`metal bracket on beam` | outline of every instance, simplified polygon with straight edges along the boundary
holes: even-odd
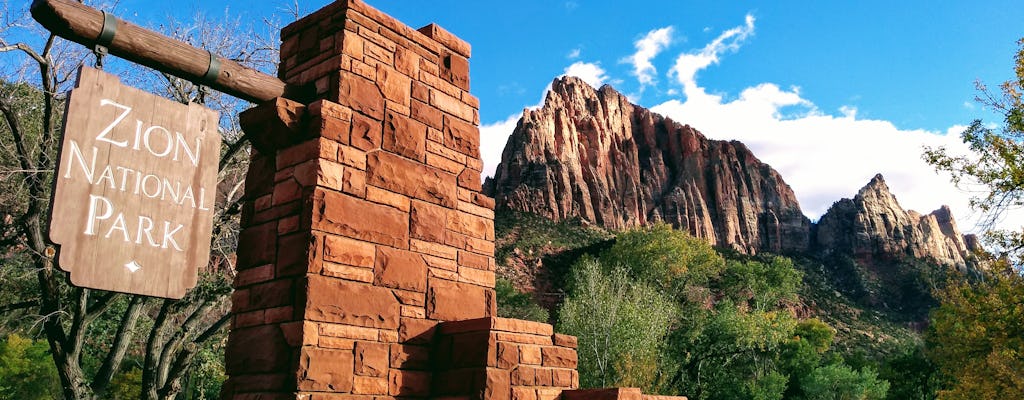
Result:
[[[220,73],[221,69],[221,64],[218,58],[215,54],[208,50],[209,56],[209,62],[207,71],[202,78],[202,84],[209,86],[215,83]]]
[[[100,33],[97,38],[93,50],[96,57],[96,67],[102,70],[104,57],[108,52],[108,46],[112,43],[117,31],[117,20],[115,16],[105,11],[101,11],[103,16],[103,24]]]

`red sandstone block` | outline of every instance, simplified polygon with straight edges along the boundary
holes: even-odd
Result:
[[[491,240],[480,239],[466,236],[464,249],[480,254],[490,256],[494,254],[494,242]]]
[[[230,380],[224,385],[228,393],[239,392],[273,392],[277,391],[282,392],[288,391],[290,385],[294,384],[294,374],[256,374],[254,375],[246,375],[232,376]]]
[[[366,200],[392,207],[404,212],[409,212],[411,208],[411,202],[408,197],[385,190],[371,185],[372,186],[367,186]]]
[[[476,111],[457,98],[433,88],[430,92],[430,104],[436,107],[442,111],[452,115],[470,123],[475,123]]]
[[[235,314],[233,319],[231,328],[234,329],[245,327],[260,325],[264,325],[264,317],[265,313],[264,310],[258,310],[247,312]]]
[[[244,269],[267,264],[273,264],[276,260],[276,241],[276,223],[267,223],[260,225],[252,226],[243,230],[239,236],[238,255],[238,269]]]
[[[559,400],[561,397],[562,389],[543,388],[537,388],[537,400]]]
[[[437,62],[439,58],[435,58],[429,59],[421,59],[420,64],[420,72],[421,70],[420,78],[422,79],[424,73],[430,76],[434,76],[435,77],[439,76],[439,67]]]
[[[577,354],[575,350],[566,348],[556,347],[544,347],[542,350],[543,365],[546,367],[565,368],[577,368]]]
[[[429,279],[440,279],[452,281],[459,281],[459,276],[457,271],[452,271],[444,269],[434,268],[430,268],[428,272]]]
[[[572,387],[572,370],[566,369],[557,369],[552,371],[553,385],[557,387],[568,388]]]
[[[464,212],[452,211],[448,213],[445,227],[450,230],[475,238],[490,240],[494,240],[494,225],[493,220]]]
[[[279,205],[291,202],[299,199],[301,195],[302,189],[298,182],[293,179],[289,179],[278,183],[274,186],[272,205]]]
[[[364,151],[372,151],[380,148],[382,141],[382,130],[383,126],[380,120],[376,120],[361,114],[354,114],[353,118],[350,142],[352,146]]]
[[[371,58],[386,64],[389,65],[394,65],[394,54],[393,52],[370,41],[364,41],[363,48],[365,58],[367,61]]]
[[[483,400],[510,400],[511,394],[510,374],[508,370],[487,368],[485,384],[483,390]]]
[[[248,305],[250,309],[263,309],[292,304],[294,281],[290,279],[280,279],[282,280],[271,281],[254,285],[248,288]]]
[[[341,120],[329,117],[323,117],[319,118],[316,118],[313,123],[314,129],[318,132],[320,137],[342,144],[348,144],[351,129],[351,125],[349,121],[341,121]]]
[[[263,323],[268,324],[274,324],[291,321],[294,317],[294,310],[292,306],[284,306],[282,307],[273,308],[265,310],[265,315]]]
[[[409,77],[413,77],[418,76],[419,68],[419,62],[420,56],[408,48],[400,47],[395,49],[395,68],[403,74]]]
[[[351,73],[342,72],[339,79],[338,95],[331,100],[337,99],[338,104],[350,107],[353,111],[358,111],[377,120],[383,119],[384,105],[384,99],[379,89],[374,82]],[[364,43],[364,48],[372,45],[368,43]]]
[[[493,291],[489,291],[485,288],[475,285],[438,280],[431,280],[427,295],[427,313],[429,318],[439,320],[452,321],[485,317],[491,315],[492,308],[488,304],[493,301]]]
[[[436,74],[428,73],[424,70],[422,70],[419,76],[419,80],[426,84],[426,85],[443,93],[457,100],[461,99],[462,90],[454,85],[443,79]]]
[[[410,106],[411,90],[411,78],[393,68],[380,63],[376,67],[377,84],[385,99],[392,102],[406,106]]]
[[[533,345],[520,345],[519,348],[520,359],[519,362],[523,364],[534,365],[542,365],[542,359],[541,350],[539,346]]]
[[[392,369],[390,372],[390,385],[389,394],[393,396],[414,396],[425,397],[430,394],[430,373],[421,371],[398,370]]]
[[[577,338],[574,336],[556,333],[552,335],[554,346],[564,347],[574,349],[576,349],[578,345]]]
[[[372,283],[374,280],[374,273],[373,269],[356,267],[328,262],[324,262],[321,274],[325,276],[339,278],[351,281],[367,283]]]
[[[458,183],[460,187],[469,189],[478,192],[482,190],[481,179],[482,172],[480,171],[469,168],[465,168],[458,176]]]
[[[275,264],[276,268],[276,276],[281,277],[305,273],[311,269],[315,271],[318,266],[315,266],[313,262],[316,257],[316,246],[310,233],[306,232],[301,232],[293,234],[279,237],[277,241],[277,245],[279,249],[277,259]]]
[[[399,339],[399,333],[395,330],[380,330],[379,333],[378,340],[379,342],[391,344],[392,343],[397,343]]]
[[[401,317],[418,318],[426,318],[426,314],[425,310],[422,306],[406,305],[401,305]]]
[[[318,346],[325,349],[342,350],[353,350],[355,346],[356,341],[351,339],[337,338],[324,336],[319,338]]]
[[[512,400],[537,400],[536,394],[536,390],[532,387],[527,387],[515,386],[511,388],[511,396]]]
[[[285,340],[281,330],[276,325],[263,325],[249,328],[234,329],[230,331],[228,344],[225,350],[225,366],[228,373],[235,375],[284,371],[288,368],[292,355],[292,349]]]
[[[434,168],[420,164],[398,156],[383,152],[375,152],[368,155],[368,183],[386,189],[415,198],[448,207],[455,207],[457,201],[456,194],[456,177]]]
[[[371,395],[387,395],[389,387],[388,380],[386,377],[376,378],[378,377],[354,376],[352,394]]]
[[[375,265],[376,250],[375,246],[369,243],[332,235],[327,235],[324,239],[324,260],[332,262],[356,267],[371,268]]]
[[[298,372],[298,390],[323,391],[350,392],[352,388],[353,378],[352,374],[353,362],[352,352],[320,349],[311,347],[305,347],[301,349]]]
[[[377,68],[373,65],[368,64],[358,60],[351,60],[351,71],[358,75],[375,82],[377,81]]]
[[[282,219],[278,221],[278,235],[284,235],[295,232],[300,228],[300,220],[298,216],[290,216]]]
[[[419,254],[403,250],[389,248],[381,246],[377,248],[375,271],[375,285],[418,292],[426,291],[426,280],[427,266]]]
[[[519,355],[518,348],[515,344],[499,342],[497,345],[497,367],[504,369],[511,369],[519,364]]]
[[[330,323],[322,323],[317,324],[318,334],[321,340],[325,337],[343,338],[353,340],[376,340],[379,336],[379,331],[376,329],[349,325]]]
[[[496,332],[499,341],[504,341],[525,344],[548,346],[552,345],[550,336],[543,335],[525,334],[506,332]]]
[[[267,264],[261,266],[238,271],[235,278],[234,287],[237,288],[242,288],[246,286],[271,280],[274,278],[274,264]]]
[[[458,258],[458,265],[464,267],[473,268],[490,271],[492,270],[490,267],[492,259],[490,257],[465,251],[459,251]]]
[[[534,386],[536,381],[536,368],[527,366],[519,366],[511,371],[510,380],[512,385],[523,386]]]
[[[442,56],[440,75],[445,80],[465,91],[470,91],[469,78],[469,64],[467,58],[454,54],[449,53]]]
[[[462,93],[461,100],[468,105],[473,108],[479,110],[480,106],[479,99],[471,94],[467,91]]]
[[[553,381],[552,370],[545,368],[537,368],[535,371],[535,385],[540,386],[553,386]]]
[[[598,389],[570,390],[562,391],[562,400],[642,400],[642,395],[640,389],[636,388],[615,388],[611,389]]]
[[[423,162],[426,154],[426,126],[422,123],[389,110],[386,115],[383,127],[383,139],[382,148],[393,153],[418,161]]]
[[[255,210],[260,211],[268,209],[273,206],[273,195],[272,193],[273,189],[273,185],[269,189],[271,193],[257,198],[253,201]]]
[[[366,167],[366,153],[363,151],[354,147],[340,145],[338,148],[338,161],[344,165],[355,168],[359,170],[365,171]]]
[[[389,290],[372,286],[325,277],[315,276],[309,276],[305,290],[306,300],[305,306],[307,319],[314,321],[339,323],[374,328],[386,328],[393,329],[399,327],[399,304]]]
[[[440,156],[453,161],[462,166],[466,165],[467,156],[445,147],[441,142],[443,142],[443,137],[440,131],[431,128],[428,132],[427,152]],[[432,140],[429,136],[429,132],[435,132],[436,140]],[[461,191],[466,189],[460,188]],[[437,114],[440,118],[440,113]]]
[[[491,271],[482,270],[474,268],[466,268],[464,267],[459,269],[459,281],[470,283],[486,287],[495,287],[495,273]]]
[[[471,157],[476,158],[480,158],[479,147],[480,134],[478,127],[468,122],[447,116],[444,116],[444,134],[445,146],[449,148]]]
[[[308,140],[299,144],[280,150],[276,156],[276,166],[278,170],[282,170],[286,167],[291,166],[315,159],[319,158],[320,150],[320,141],[318,137],[317,139]]]
[[[438,243],[424,241],[416,239],[410,239],[410,250],[442,258],[454,260],[456,259],[458,249]]]
[[[413,80],[412,85],[411,97],[424,103],[425,104],[429,102],[429,87],[421,82]],[[421,122],[430,123],[427,121],[421,121]]]
[[[440,44],[452,51],[467,58],[471,57],[471,48],[470,44],[442,28],[436,24],[432,23],[419,29],[418,31],[428,37],[436,41]]]
[[[386,101],[386,108],[388,111],[392,111],[398,114],[408,117],[412,114],[409,106],[390,101]]]
[[[342,44],[342,50],[345,55],[347,55],[353,59],[362,60],[364,56],[363,47],[364,39],[356,35],[347,33],[343,35]]]
[[[483,167],[483,162],[481,158],[476,158],[468,157],[466,163],[467,167],[473,169],[482,171]]]
[[[392,289],[392,292],[402,305],[423,307],[425,304],[425,296],[423,291],[413,291],[397,289]],[[423,275],[426,275],[425,271]]]
[[[457,175],[464,169],[464,165],[455,161],[449,159],[429,152],[426,156],[426,164],[444,171],[450,174]]]
[[[387,50],[392,52],[396,51],[398,47],[396,43],[384,37],[379,34],[374,30],[369,29],[361,25],[358,29],[358,34],[362,37]]]
[[[383,377],[387,376],[388,369],[390,361],[389,345],[380,343],[360,342],[355,343],[355,374],[362,376]]]
[[[458,210],[466,212],[475,215],[490,219],[494,219],[494,213],[493,209],[488,208],[474,204],[460,201],[458,204]]]
[[[452,260],[428,255],[422,255],[429,268],[433,269],[437,269],[450,271],[458,273],[458,266],[456,262]]]
[[[445,208],[428,203],[417,201],[411,202],[410,219],[410,237],[433,242],[443,242],[447,213]]]
[[[350,109],[337,103],[322,99],[311,103],[306,107],[309,113],[314,116],[334,118],[338,120],[347,122],[351,121],[352,113]]]
[[[282,323],[279,326],[285,340],[289,347],[297,348],[298,347],[318,344],[319,338],[318,328],[315,323],[306,321],[297,321]]]
[[[393,208],[344,195],[321,190],[317,190],[314,194],[312,220],[312,228],[318,230],[376,243],[383,244],[398,248],[405,248],[408,244],[408,215]]]
[[[537,335],[550,336],[553,332],[553,327],[549,324],[538,322],[507,318],[491,317],[492,330],[497,331]]]
[[[390,367],[395,369],[416,370],[425,370],[430,369],[430,347],[406,344],[397,344],[391,344],[390,354],[391,356],[390,363]]]
[[[405,344],[428,344],[432,342],[437,326],[437,321],[423,319],[405,318],[401,318],[401,323],[399,329],[399,342]]]

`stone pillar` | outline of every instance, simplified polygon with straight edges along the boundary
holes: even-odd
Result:
[[[433,336],[437,323],[495,316],[493,200],[481,194],[478,101],[468,93],[470,45],[433,24],[416,31],[357,0],[340,0],[282,29],[280,78],[293,85],[306,85],[311,95],[306,104],[280,99],[245,112],[239,118],[255,149],[247,178],[226,364],[229,377],[223,388],[224,399],[314,399],[428,397],[431,389]]]

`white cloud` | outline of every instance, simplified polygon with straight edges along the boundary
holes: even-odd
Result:
[[[636,41],[634,45],[637,50],[637,52],[621,61],[633,65],[633,73],[637,78],[640,85],[641,92],[644,87],[654,84],[654,77],[656,74],[656,69],[652,62],[655,57],[670,44],[672,39],[673,27],[669,26],[648,32],[644,37]]]
[[[572,49],[567,55],[566,58],[570,60],[573,60],[579,58],[581,54],[581,49],[579,48],[574,48],[576,49]]]
[[[502,153],[510,135],[516,127],[521,114],[513,114],[505,120],[496,122],[489,124],[482,124],[480,127],[480,146],[481,154],[484,164],[481,177],[493,177],[497,166],[500,162]]]
[[[724,53],[737,51],[745,40],[754,33],[754,26],[755,18],[749,14],[745,18],[745,25],[736,27],[725,31],[702,49],[693,53],[683,53],[678,56],[674,65],[670,71],[670,76],[675,76],[678,82],[683,86],[684,92],[687,97],[697,96],[703,94],[703,90],[697,93],[696,75],[699,71],[719,62],[719,56]]]
[[[655,106],[652,110],[694,127],[710,138],[725,140],[738,140],[746,144],[759,159],[775,168],[795,192],[805,214],[816,220],[838,199],[851,197],[877,173],[883,174],[888,185],[904,208],[927,213],[945,204],[951,207],[963,231],[971,231],[978,216],[972,213],[968,204],[969,195],[951,184],[948,176],[939,174],[921,158],[924,146],[935,147],[943,146],[955,154],[967,154],[967,149],[958,136],[965,126],[953,126],[943,132],[899,128],[889,121],[858,118],[856,107],[842,106],[836,116],[824,113],[811,101],[802,97],[798,88],[783,89],[773,83],[763,83],[743,90],[736,99],[728,101],[699,85],[696,76],[699,71],[719,62],[719,56],[727,51],[736,52],[754,29],[754,19],[748,15],[745,26],[726,31],[702,49],[679,55],[671,73],[683,88],[685,99],[671,100]],[[1007,222],[1020,224],[1011,218]]]
[[[590,63],[581,61],[577,61],[564,70],[563,76],[574,76],[581,79],[593,87],[598,88],[604,84],[609,79],[605,71],[600,67],[599,63]]]

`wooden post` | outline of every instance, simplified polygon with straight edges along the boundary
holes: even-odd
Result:
[[[109,53],[145,66],[205,85],[233,96],[257,103],[283,97],[301,100],[301,91],[286,84],[278,78],[241,65],[233,61],[218,57],[220,71],[212,81],[203,80],[210,68],[210,52],[121,20],[116,20],[116,34],[107,47]],[[69,0],[35,0],[30,9],[35,20],[55,34],[88,47],[94,46],[103,28],[104,16],[102,12],[77,2]]]

